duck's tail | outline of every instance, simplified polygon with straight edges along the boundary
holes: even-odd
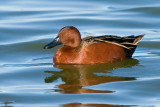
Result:
[[[128,49],[124,48],[127,54],[127,57],[132,57],[133,54],[135,50],[138,45],[138,44],[142,39],[145,35],[146,34],[143,34],[138,36],[133,36],[123,37],[127,40],[128,38],[128,40],[132,40],[132,42],[128,42],[120,44],[126,46],[128,48],[130,49]]]
[[[138,44],[142,39],[145,35],[146,34],[141,34],[143,35],[136,36],[134,41],[133,44],[138,45]]]

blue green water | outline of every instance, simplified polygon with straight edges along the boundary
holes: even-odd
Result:
[[[6,0],[1,0],[0,3],[0,106],[5,107],[42,107],[55,107],[59,106],[66,107],[80,107],[78,106],[97,107],[160,107],[160,0],[82,0]],[[146,34],[133,56],[133,59],[129,59],[108,64],[86,65],[54,65],[52,59],[55,52],[60,46],[50,50],[44,50],[42,47],[53,39],[61,28],[70,25],[77,27],[80,31],[83,37],[90,36],[88,35],[96,36],[108,34],[123,36],[133,35]]]

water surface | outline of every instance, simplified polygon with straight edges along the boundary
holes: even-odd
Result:
[[[59,106],[66,107],[84,106],[109,107],[159,107],[160,105],[160,45],[160,4],[159,0],[92,0],[66,0],[53,0],[55,1],[47,0],[0,0],[0,69],[0,106],[4,107],[5,106],[17,107],[26,106],[41,106],[48,107],[50,106],[55,107]],[[91,36],[89,35],[96,36],[108,34],[123,36],[146,34],[145,38],[142,41],[134,54],[132,59],[128,59],[108,64],[86,65],[54,65],[52,59],[55,52],[60,46],[50,50],[43,50],[43,46],[52,40],[61,28],[69,25],[75,26],[80,30],[82,37]]]

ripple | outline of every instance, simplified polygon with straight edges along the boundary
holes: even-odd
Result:
[[[111,106],[118,107],[122,105],[127,106],[148,106],[152,105],[158,107],[160,94],[159,89],[160,74],[159,70],[160,58],[160,36],[160,23],[160,9],[159,7],[160,3],[156,0],[125,0],[121,1],[113,0],[83,0],[79,1],[71,0],[53,0],[55,1],[47,0],[13,0],[15,1],[7,0],[0,0],[0,13],[1,17],[0,28],[0,82],[0,96],[2,96],[0,100],[0,106]],[[134,64],[129,61],[125,63],[115,63],[98,66],[99,65],[91,66],[74,66],[67,68],[59,68],[55,66],[53,68],[53,57],[56,50],[62,46],[56,47],[50,50],[43,50],[43,46],[55,37],[61,28],[69,25],[75,26],[80,30],[82,37],[86,37],[87,35],[96,36],[108,34],[124,36],[127,35],[132,35],[147,34],[137,48],[133,56],[137,62]],[[14,101],[13,104],[9,102]]]
[[[35,64],[31,63],[32,64],[3,64],[2,67],[26,67],[39,66],[44,66],[53,65],[53,63],[39,63]]]
[[[143,13],[143,15],[146,14],[150,15],[151,17],[155,17],[160,16],[160,7],[159,6],[155,7],[156,6],[152,7],[143,7],[135,8],[127,9],[124,11],[129,11],[134,12]]]

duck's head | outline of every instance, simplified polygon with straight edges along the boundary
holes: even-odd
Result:
[[[72,48],[74,48],[78,47],[81,43],[81,37],[80,33],[77,28],[76,28],[72,26],[67,26],[63,28],[62,28],[59,32],[57,37],[50,43],[44,46],[44,49],[49,49],[58,45],[64,44],[62,45],[68,46]]]

